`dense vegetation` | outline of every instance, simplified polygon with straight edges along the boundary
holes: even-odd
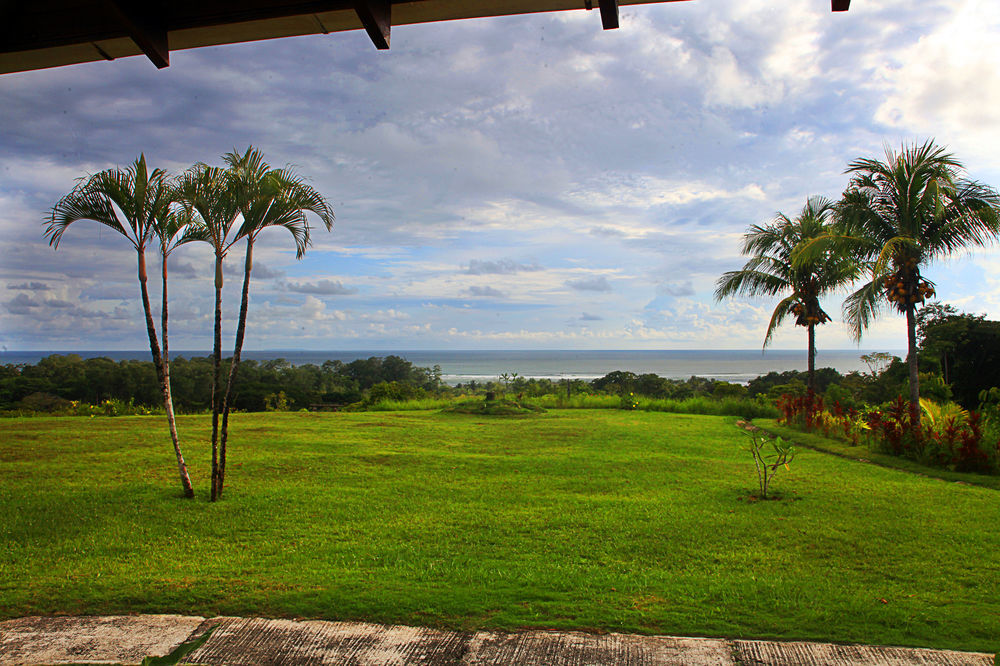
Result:
[[[240,478],[220,503],[179,501],[158,419],[2,419],[0,428],[0,617],[61,613],[89,614],[145,612],[313,617],[472,628],[551,627],[667,634],[808,639],[993,651],[1000,631],[1000,606],[994,585],[1000,533],[982,527],[1000,522],[996,490],[957,484],[802,450],[773,486],[778,500],[750,501],[758,484],[735,419],[619,410],[554,410],[529,418],[484,417],[433,412],[234,414]],[[209,415],[179,416],[180,434],[189,445],[195,487],[206,487]]]
[[[816,393],[811,394],[801,380],[786,373],[771,373],[749,383],[749,394],[772,399],[781,412],[781,423],[804,431],[822,433],[825,437],[838,439],[847,447],[864,446],[870,454],[895,456],[954,471],[1000,474],[1000,353],[1000,322],[988,321],[985,317],[961,313],[951,306],[932,303],[922,310],[918,321],[920,365],[926,370],[921,373],[921,417],[915,426],[905,397],[909,392],[909,372],[902,360],[883,353],[863,357],[871,367],[870,373],[851,373],[843,377],[828,369],[817,374],[822,379]]]
[[[569,408],[627,408],[754,417],[778,415],[768,402],[748,400],[745,386],[697,377],[677,381],[655,375],[616,371],[590,382],[579,380],[557,382],[505,374],[495,381],[452,386],[442,384],[440,367],[420,368],[400,357],[392,355],[345,362],[337,360],[294,366],[281,359],[261,362],[245,361],[235,383],[233,405],[241,411],[284,411],[342,409],[406,409],[439,408],[471,396],[485,397],[489,394],[532,401],[542,406]],[[0,365],[0,409],[11,415],[26,415],[31,413],[117,415],[155,412],[159,392],[152,363],[137,361],[115,361],[105,358],[84,359],[73,354],[48,356],[35,365]],[[177,358],[171,364],[174,402],[182,413],[199,413],[210,408],[212,358]]]
[[[374,397],[396,388],[395,398],[423,397],[423,392],[441,389],[440,369],[419,368],[396,355],[382,358],[359,359],[349,363],[333,360],[318,366],[312,364],[293,366],[281,359],[260,362],[243,360],[235,383],[233,404],[237,410],[264,411],[270,406],[273,411],[283,401],[284,409],[298,409],[329,404],[345,405],[363,400],[376,385],[385,385],[376,390]],[[159,403],[160,391],[153,362],[131,360],[115,362],[107,358],[84,358],[72,355],[50,355],[33,365],[0,365],[0,410],[66,411],[71,401],[97,406],[110,400],[151,407]],[[171,379],[174,403],[180,411],[189,413],[210,410],[213,363],[211,357],[196,357],[191,359],[177,358],[171,361]],[[228,372],[228,359],[222,369]]]

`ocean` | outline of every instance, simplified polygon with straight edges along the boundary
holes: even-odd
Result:
[[[758,350],[635,350],[575,351],[571,350],[463,351],[444,350],[436,351],[381,350],[343,351],[270,350],[244,351],[243,358],[259,361],[282,358],[294,365],[321,364],[327,360],[351,361],[376,356],[398,355],[420,367],[440,365],[443,380],[450,384],[496,380],[501,373],[517,374],[528,378],[569,379],[591,380],[616,370],[655,374],[672,379],[686,379],[693,375],[743,384],[770,371],[806,370],[806,350]],[[128,351],[28,352],[4,351],[0,354],[0,364],[33,363],[50,354],[76,353],[85,358],[105,356],[115,360],[150,360],[149,351]],[[868,370],[860,358],[867,350],[818,350],[816,368],[832,367],[841,373]],[[209,356],[209,351],[177,351],[170,353],[172,357]],[[891,352],[903,357],[904,352]]]

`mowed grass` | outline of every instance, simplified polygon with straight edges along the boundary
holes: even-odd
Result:
[[[157,417],[24,419],[0,420],[0,616],[150,612],[308,617],[470,628],[545,627],[666,634],[825,640],[997,651],[1000,636],[1000,493],[803,450],[774,486],[783,500],[749,502],[757,481],[733,418],[608,410],[566,410],[528,418],[496,418],[423,412],[235,415],[226,496],[219,504],[207,503],[208,417],[181,417],[180,431],[199,496],[195,501],[182,500],[164,421]]]

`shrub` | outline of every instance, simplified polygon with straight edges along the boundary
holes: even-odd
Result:
[[[284,391],[281,391],[276,394],[272,392],[265,397],[265,410],[271,412],[285,412],[289,411],[288,399]]]
[[[746,448],[750,452],[754,462],[757,475],[761,499],[767,499],[769,487],[780,468],[789,469],[789,465],[794,458],[795,454],[792,444],[779,437],[771,439],[763,435],[759,429],[751,427],[744,430],[744,434],[750,438],[750,442]]]
[[[426,395],[426,391],[423,389],[414,385],[395,381],[389,382],[381,382],[376,384],[369,389],[363,401],[365,405],[370,405],[387,401],[400,402],[423,399]]]
[[[634,393],[630,392],[628,395],[622,394],[620,401],[620,408],[624,410],[634,410],[638,407],[638,403],[635,397]]]
[[[967,472],[1000,473],[1000,440],[992,429],[984,430],[982,416],[976,411],[967,412],[954,403],[937,403],[922,398],[922,419],[916,426],[911,422],[908,403],[900,396],[886,405],[860,413],[852,409],[846,410],[837,403],[829,411],[825,409],[822,398],[786,395],[778,400],[782,423],[808,431],[820,432],[826,436],[846,439],[854,444],[865,443],[871,451],[909,458],[923,464]]]
[[[44,392],[35,392],[26,396],[15,405],[20,409],[28,411],[54,413],[67,411],[71,406],[71,402],[58,396]]]

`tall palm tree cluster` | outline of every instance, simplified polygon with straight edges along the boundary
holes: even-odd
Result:
[[[229,413],[245,337],[254,244],[265,229],[283,228],[290,232],[299,259],[310,244],[310,226],[307,213],[315,214],[329,231],[335,218],[329,202],[291,168],[272,168],[252,146],[243,153],[232,152],[223,156],[224,167],[213,167],[199,162],[176,177],[161,169],[148,170],[144,154],[125,169],[109,169],[79,180],[75,188],[53,206],[46,221],[45,235],[56,248],[69,225],[80,220],[90,220],[105,225],[125,237],[136,251],[140,292],[150,349],[161,390],[184,497],[195,496],[180,445],[171,397],[168,343],[168,258],[179,246],[194,242],[207,242],[214,251],[214,288],[215,296],[212,398],[212,455],[210,500],[215,501],[222,496],[225,479]],[[222,315],[223,261],[233,246],[245,241],[245,256],[241,303],[230,370],[223,383],[222,372]],[[147,285],[146,248],[156,246],[162,265],[160,332],[155,327]]]
[[[844,171],[852,177],[839,202],[811,198],[795,221],[779,214],[770,225],[754,225],[744,237],[743,254],[750,257],[742,270],[725,273],[717,282],[716,300],[734,296],[785,296],[774,310],[763,343],[767,347],[777,326],[789,315],[795,315],[797,324],[808,328],[809,394],[814,395],[815,326],[830,320],[819,306],[819,298],[857,282],[864,283],[843,301],[843,318],[857,341],[881,313],[891,308],[906,316],[908,341],[909,399],[911,425],[918,426],[920,417],[916,332],[916,310],[935,293],[934,285],[921,274],[930,262],[972,248],[985,246],[1000,238],[1000,197],[994,189],[965,177],[962,163],[931,140],[922,144],[904,145],[898,153],[886,147],[885,160],[857,159]]]

